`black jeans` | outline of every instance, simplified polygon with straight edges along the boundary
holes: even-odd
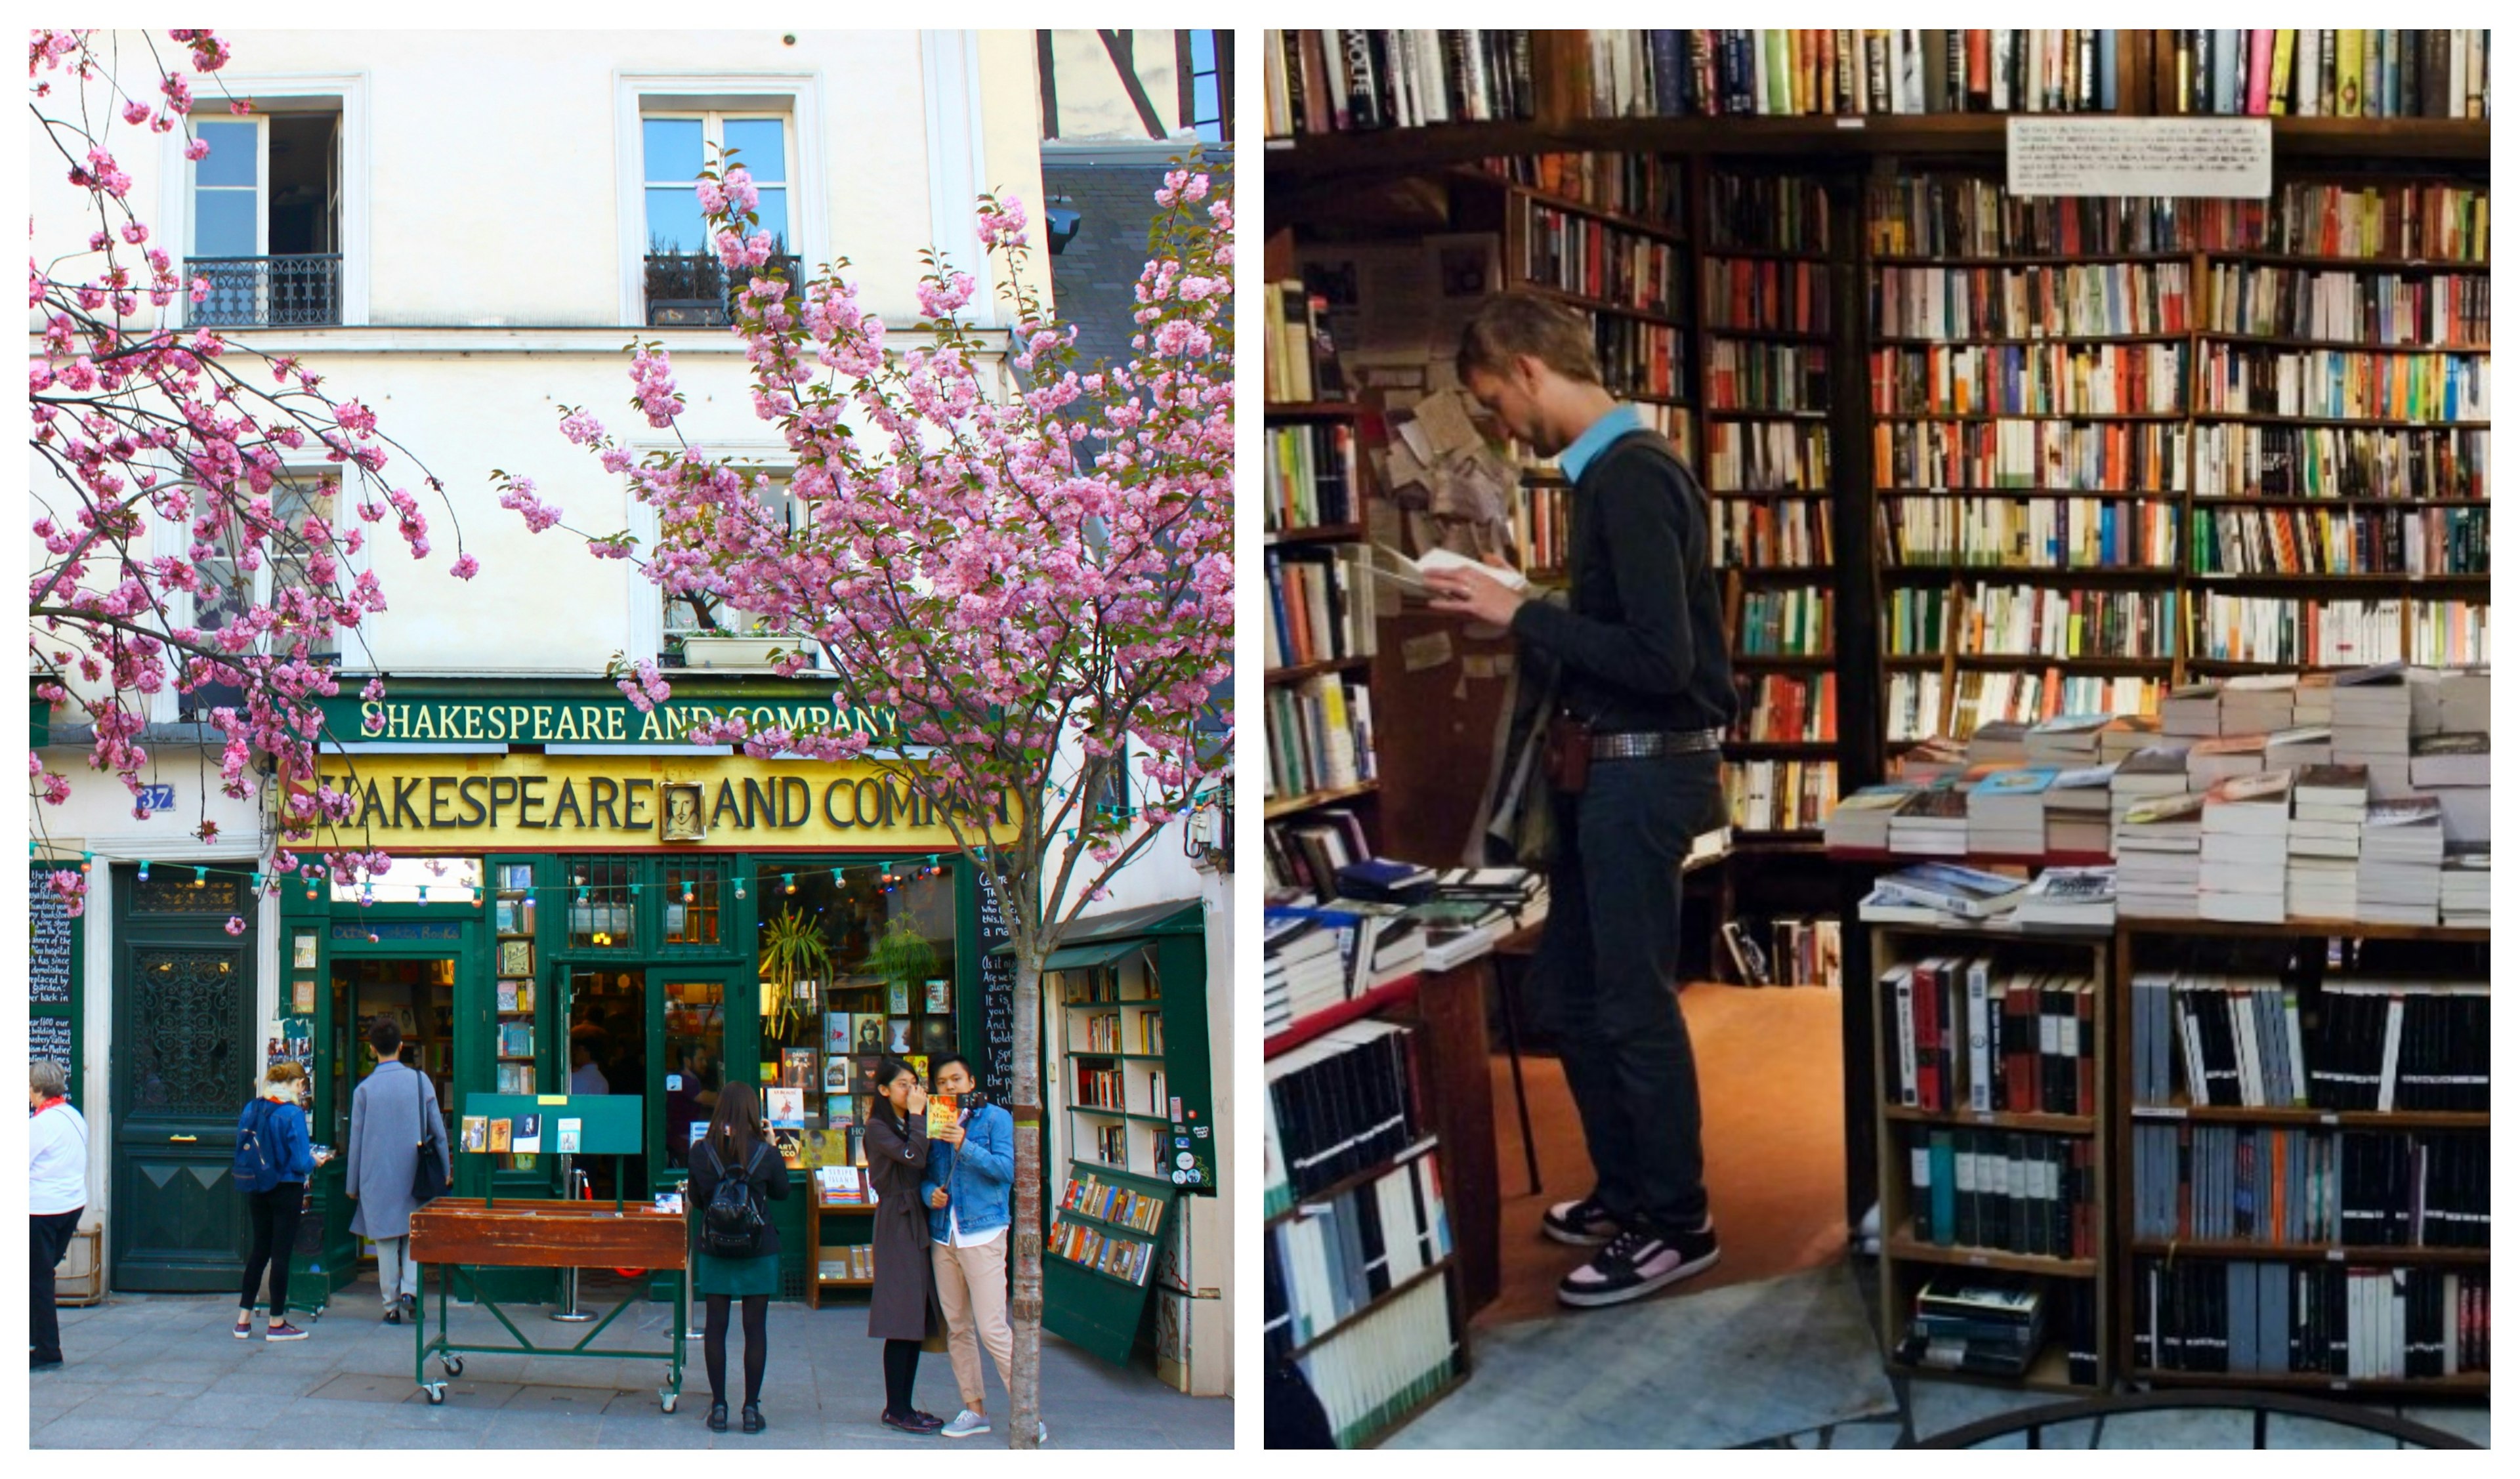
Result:
[[[741,1295],[744,1340],[744,1406],[757,1406],[766,1367],[767,1348],[766,1325],[768,1295]],[[725,1403],[726,1354],[734,1296],[706,1295],[703,1351],[704,1363],[714,1404]]]
[[[269,1266],[270,1319],[276,1322],[285,1319],[292,1251],[304,1198],[304,1185],[298,1182],[282,1182],[267,1190],[247,1193],[253,1239],[246,1262],[239,1308],[250,1311]]]
[[[1595,1197],[1620,1222],[1642,1222],[1667,1234],[1696,1226],[1706,1213],[1699,1095],[1690,1043],[1676,998],[1681,921],[1679,864],[1692,835],[1718,819],[1721,807],[1719,757],[1707,753],[1594,762],[1583,793],[1554,797],[1557,847],[1550,877],[1550,913],[1531,976],[1541,1017],[1556,1041],[1596,1172]]]
[[[62,1360],[55,1283],[56,1272],[83,1215],[84,1207],[60,1214],[30,1214],[30,1354],[33,1360],[49,1362]]]

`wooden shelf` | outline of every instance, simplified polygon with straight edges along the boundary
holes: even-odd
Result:
[[[1983,653],[1953,653],[1953,659],[1960,665],[1972,668],[2013,669],[2036,667],[2077,668],[2096,672],[2111,672],[2137,676],[2171,668],[2176,660],[2172,657],[2050,656],[2038,654]]]
[[[1514,284],[1514,291],[1548,298],[1589,311],[1636,319],[1674,329],[1688,330],[1688,324],[1665,309],[1623,304],[1595,298],[1538,282],[1525,281]]]
[[[2197,493],[2190,500],[2197,511],[2206,511],[2218,505],[2319,509],[2332,508],[2381,507],[2401,508],[2456,507],[2491,508],[2491,501],[2485,498],[2441,497],[2382,497],[2362,496],[2335,497],[2317,495],[2231,495]],[[2175,498],[2181,495],[2159,495],[2166,498]]]
[[[2091,1384],[2071,1381],[2068,1359],[2062,1341],[2051,1338],[2020,1377],[1993,1373],[1951,1369],[1899,1360],[1894,1354],[1885,1357],[1885,1367],[1911,1376],[1940,1381],[1956,1381],[2062,1394],[2083,1394],[2094,1390]]]
[[[2353,340],[2325,339],[2255,335],[2236,331],[2199,329],[2193,336],[2199,339],[2261,346],[2381,353],[2491,354],[2490,346],[2485,344],[2420,345],[2375,343]]]
[[[2193,336],[2192,331],[2160,331],[2154,332],[2112,334],[2065,334],[2013,336],[1966,336],[1941,337],[1872,334],[1868,336],[1868,344],[1879,347],[2035,346],[2111,343],[2184,342]]]
[[[1369,990],[1366,994],[1304,1016],[1264,1041],[1264,1058],[1277,1056],[1349,1022],[1412,1001],[1419,988],[1420,976],[1416,973]]]
[[[1956,1245],[1949,1247],[1918,1241],[1905,1233],[1895,1233],[1884,1239],[1885,1258],[1903,1262],[1927,1263],[2077,1278],[2092,1277],[2100,1271],[2098,1258],[2065,1259],[2006,1252],[1988,1248]]]
[[[1732,663],[1736,666],[1832,666],[1837,661],[1833,653],[1801,654],[1793,653],[1750,653],[1737,651],[1730,654]]]
[[[2220,248],[2208,248],[2199,253],[2211,260],[2227,260],[2329,270],[2348,269],[2490,274],[2491,260],[2469,262],[2447,259],[2377,257],[2346,257]],[[2352,121],[2317,119],[2297,122]],[[2456,121],[2452,120],[2399,120],[2430,122]]]
[[[1263,419],[1295,420],[1334,420],[1351,419],[1363,414],[1365,407],[1349,402],[1265,402]]]
[[[1365,527],[1361,522],[1335,525],[1319,525],[1278,530],[1267,534],[1266,543],[1273,545],[1357,541],[1364,539]]]
[[[1785,410],[1757,408],[1707,407],[1703,413],[1707,419],[1825,422],[1832,413],[1823,409]]]
[[[1803,329],[1755,327],[1710,323],[1703,326],[1702,335],[1715,337],[1749,338],[1775,341],[1830,344],[1836,342],[1835,331],[1819,331]]]
[[[2167,1240],[2134,1238],[2127,1247],[2136,1256],[2203,1257],[2238,1260],[2334,1262],[2357,1266],[2424,1266],[2487,1264],[2491,1259],[2491,1248],[2408,1246],[2404,1247],[2261,1243],[2242,1240],[2182,1239]]]
[[[1764,260],[1823,263],[1832,260],[1825,246],[1779,247],[1743,246],[1709,243],[1702,246],[1699,255],[1703,258]]]
[[[2210,1386],[2220,1388],[2269,1388],[2364,1392],[2386,1392],[2411,1396],[2426,1393],[2464,1396],[2485,1396],[2491,1391],[2491,1372],[2485,1371],[2462,1372],[2441,1377],[2415,1378],[2353,1378],[2317,1373],[2283,1372],[2203,1372],[2138,1367],[2126,1371],[2126,1380],[2164,1386]]]
[[[2135,1105],[2131,1112],[2136,1121],[2176,1121],[2384,1130],[2489,1129],[2490,1113],[2481,1111],[2371,1110],[2332,1110],[2294,1106],[2198,1106],[2182,1103],[2163,1105]]]
[[[1264,811],[1265,820],[1273,821],[1309,810],[1369,795],[1378,789],[1378,781],[1365,781],[1352,785],[1316,791],[1299,796],[1280,798],[1268,802]]]
[[[2048,412],[1942,412],[1895,410],[1871,412],[1873,419],[1879,422],[1912,422],[1984,424],[2000,422],[2085,423],[2085,422],[2183,424],[2196,418],[2194,413]]]
[[[1949,488],[1919,489],[1884,487],[1874,490],[1879,498],[2053,498],[2175,502],[2187,498],[2187,494],[2158,490],[2091,489],[2039,487],[2017,488]]]
[[[1650,237],[1675,246],[1687,246],[1686,222],[1659,222],[1609,207],[1566,198],[1478,167],[1448,172],[1447,177],[1466,183],[1495,187],[1526,199],[1547,208],[1587,216],[1626,231]]]
[[[2491,422],[2423,421],[2390,418],[2350,418],[2228,411],[2201,408],[2177,420],[2198,423],[2214,423],[2413,430],[2489,430]]]
[[[1314,662],[1289,667],[1270,668],[1264,673],[1264,684],[1275,685],[1298,683],[1314,677],[1333,673],[1363,670],[1371,664],[1372,658],[1368,655],[1346,657]]]
[[[1763,489],[1725,488],[1707,490],[1710,497],[1718,499],[1770,499],[1795,497],[1826,501],[1831,495],[1829,489],[1784,488]]]
[[[1897,1104],[1883,1104],[1880,1112],[1890,1120],[1960,1128],[1994,1128],[2069,1135],[2091,1135],[2096,1128],[2096,1117],[2001,1111],[1950,1110],[1927,1110]],[[2007,934],[2005,938],[2038,938]]]
[[[2301,919],[2278,923],[2121,918],[2120,927],[2132,936],[2239,936],[2253,938],[2345,938],[2433,941],[2459,944],[2487,944],[2491,930],[2454,928],[2433,925],[2382,924],[2344,920]]]
[[[1428,1133],[1400,1152],[1341,1178],[1327,1186],[1297,1198],[1291,1206],[1265,1219],[1264,1229],[1302,1217],[1306,1207],[1335,1200],[1346,1193],[1377,1180],[1413,1160],[1433,1152],[1436,1147],[1436,1138]]]
[[[1999,565],[1954,561],[1920,561],[1905,560],[1882,564],[1881,569],[1886,576],[1902,573],[2020,576],[2033,580],[2078,582],[2091,578],[2160,578],[2177,576],[2181,569],[2176,565],[2028,566],[2024,565]]]
[[[2189,263],[2195,253],[2184,251],[2108,251],[2039,254],[1909,254],[1871,253],[1868,259],[1871,266],[1923,267],[1958,267],[2064,266],[2109,263]]]

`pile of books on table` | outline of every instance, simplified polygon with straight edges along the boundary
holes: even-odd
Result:
[[[2145,797],[2128,808],[2112,833],[2118,870],[2117,881],[2119,914],[2131,918],[2188,919],[2197,918],[2204,795],[2194,791]]]
[[[2208,919],[2279,923],[2285,917],[2286,855],[2293,779],[2291,770],[2276,770],[2219,780],[2206,791],[2200,826],[2197,918]]]
[[[2428,925],[2438,924],[2445,850],[2440,802],[2435,797],[2418,795],[2401,799],[2373,800],[2366,810],[2357,885],[2356,919],[2366,923]]]
[[[1880,877],[1869,895],[1859,905],[1859,915],[1865,921],[1932,924],[1956,921],[1986,921],[2005,915],[2029,886],[2027,880],[1954,864],[1930,863],[1906,868]]]
[[[2479,843],[2447,850],[2441,874],[2441,923],[2451,928],[2490,929],[2490,858],[2488,848]]]

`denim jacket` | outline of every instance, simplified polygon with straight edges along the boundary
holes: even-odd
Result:
[[[261,1184],[259,1175],[238,1178],[238,1189],[249,1192],[268,1191],[278,1185],[304,1182],[312,1173],[314,1165],[305,1115],[299,1105],[257,1098],[248,1101],[240,1114],[239,1137],[253,1128],[269,1139],[274,1154],[277,1174],[271,1184]]]
[[[951,1212],[965,1233],[985,1232],[1011,1224],[1013,1170],[1013,1143],[1012,1115],[996,1104],[984,1104],[964,1123],[966,1138],[960,1146],[936,1144],[929,1156],[922,1188],[922,1204],[937,1186],[948,1188]],[[948,1241],[953,1233],[948,1208],[926,1207],[931,1240]]]

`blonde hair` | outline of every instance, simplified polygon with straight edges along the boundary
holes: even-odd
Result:
[[[1501,376],[1511,373],[1515,359],[1526,355],[1569,380],[1587,383],[1600,383],[1594,334],[1584,319],[1571,309],[1532,294],[1506,292],[1482,303],[1464,326],[1456,361],[1457,376],[1465,382],[1474,370]]]

